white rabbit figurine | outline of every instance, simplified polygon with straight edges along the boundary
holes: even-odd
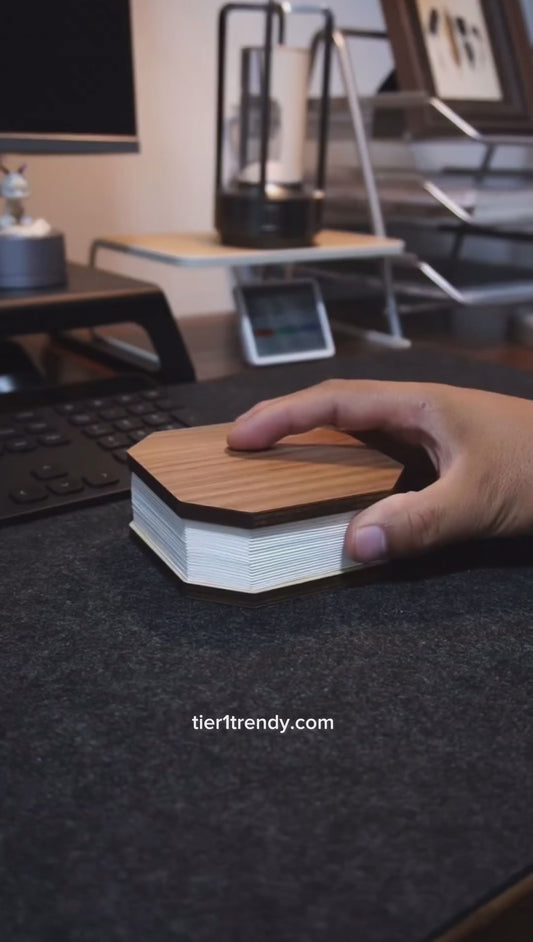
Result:
[[[29,196],[30,191],[28,182],[24,175],[26,165],[22,165],[15,171],[11,171],[2,164],[1,166],[4,176],[0,184],[0,195],[4,197],[6,201],[4,214],[0,218],[0,230],[19,225],[27,225],[31,223],[31,219],[25,215],[23,200]]]

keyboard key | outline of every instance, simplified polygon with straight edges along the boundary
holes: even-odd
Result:
[[[151,427],[159,427],[163,425],[168,424],[171,418],[167,413],[159,412],[154,412],[144,416],[145,423]]]
[[[120,449],[112,452],[113,458],[122,464],[127,464],[128,458],[127,451],[124,449]]]
[[[115,402],[116,402],[122,405],[128,405],[133,404],[139,401],[138,394],[129,393],[131,394],[122,394],[115,397]]]
[[[108,400],[101,398],[93,398],[87,400],[85,404],[89,410],[94,409],[98,410],[105,407],[107,404]]]
[[[71,424],[77,427],[88,425],[95,422],[97,420],[97,416],[94,414],[86,412],[80,412],[68,417]]]
[[[32,420],[37,418],[37,413],[32,410],[26,410],[15,413],[15,418],[19,421],[23,422]]]
[[[102,409],[99,413],[100,418],[107,421],[112,421],[124,418],[127,414],[124,408],[117,406],[113,406],[108,408]]]
[[[174,407],[175,403],[171,402],[173,401],[167,397],[158,399],[155,403],[156,406],[159,411],[166,411],[170,410]]]
[[[94,470],[89,473],[83,475],[84,482],[90,486],[99,488],[112,485],[113,484],[118,483],[119,479],[118,475],[110,471],[105,470],[95,471]]]
[[[129,433],[129,438],[131,442],[136,443],[142,441],[145,437],[151,433],[152,429],[139,429],[133,431]]]
[[[37,502],[46,499],[48,496],[46,490],[38,485],[29,485],[24,487],[18,488],[10,491],[10,496],[14,502],[21,504]]]
[[[51,433],[46,433],[38,437],[39,443],[44,446],[54,447],[69,444],[70,439],[58,432],[49,432]]]
[[[28,422],[25,427],[27,432],[35,434],[50,431],[57,431],[49,425],[49,423],[43,420],[38,420],[36,421]]]
[[[37,445],[33,439],[23,438],[17,438],[9,440],[6,444],[6,448],[11,452],[16,453],[28,452],[36,449]]]
[[[97,439],[97,443],[106,450],[113,450],[129,444],[129,439],[124,433],[117,433],[104,436],[104,437]]]
[[[43,463],[32,470],[32,475],[39,480],[50,480],[66,476],[68,472],[62,465],[50,463]]]
[[[114,425],[115,428],[120,431],[131,431],[143,427],[143,422],[142,418],[136,417],[129,417],[127,418],[121,419],[115,422]]]
[[[95,423],[84,427],[82,430],[87,437],[92,438],[97,438],[113,433],[113,427],[106,423]]]
[[[135,404],[128,407],[128,411],[133,415],[142,415],[154,411],[152,405],[147,402],[140,402]]]
[[[81,403],[64,403],[56,406],[55,411],[60,415],[64,416],[68,416],[82,411]]]
[[[17,437],[17,429],[13,427],[9,426],[0,426],[0,441],[6,441],[11,438]]]
[[[151,401],[156,400],[160,398],[165,395],[166,390],[160,388],[156,389],[149,389],[141,392],[142,397],[147,400]]]
[[[62,496],[81,492],[84,488],[83,482],[76,478],[66,478],[48,485],[49,490],[58,496]]]

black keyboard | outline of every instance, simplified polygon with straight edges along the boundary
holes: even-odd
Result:
[[[77,386],[0,396],[0,523],[14,522],[20,519],[58,511],[127,494],[130,486],[126,450],[152,432],[187,425],[186,410],[170,388],[152,385],[142,377],[129,376]]]

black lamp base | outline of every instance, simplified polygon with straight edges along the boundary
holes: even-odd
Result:
[[[215,222],[222,244],[238,247],[263,249],[288,248],[312,245],[321,225],[323,195],[320,191],[280,188],[274,196],[265,195],[258,186],[247,187],[219,191],[216,197]]]

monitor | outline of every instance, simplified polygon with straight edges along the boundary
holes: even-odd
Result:
[[[138,151],[136,122],[130,8],[129,0],[15,0],[2,10],[0,37],[0,153],[117,153]]]

